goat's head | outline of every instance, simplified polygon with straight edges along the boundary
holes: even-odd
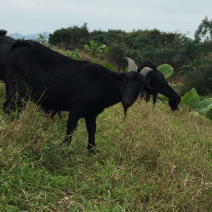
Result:
[[[120,79],[121,80],[122,80],[121,92],[122,94],[122,101],[121,101],[124,108],[125,113],[125,115],[128,108],[133,105],[133,104],[136,100],[138,96],[140,91],[145,88],[150,89],[151,89],[147,82],[145,80],[144,76],[140,73],[136,72],[136,67],[135,63],[132,59],[128,58],[126,58],[128,61],[129,69],[128,73],[122,74],[119,75]]]
[[[171,98],[169,100],[169,104],[171,108],[173,111],[178,110],[179,110],[178,106],[181,100],[181,97],[177,94],[175,95]]]

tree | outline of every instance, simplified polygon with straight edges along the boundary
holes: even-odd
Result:
[[[212,20],[208,20],[208,18],[206,15],[205,19],[203,19],[200,25],[199,25],[197,30],[196,30],[194,35],[196,39],[201,38],[199,39],[203,38],[207,41],[212,40]]]
[[[65,44],[65,48],[74,48],[72,49],[78,48],[82,48],[85,43],[88,43],[90,36],[87,26],[87,23],[84,23],[84,25],[80,27],[76,26],[71,27],[67,28],[64,28],[56,30],[54,33],[49,35],[49,43],[55,45]]]

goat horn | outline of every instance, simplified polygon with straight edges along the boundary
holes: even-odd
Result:
[[[132,58],[124,57],[128,60],[129,72],[132,71],[136,71],[136,65],[134,61],[135,60],[130,59]]]
[[[149,67],[144,67],[140,72],[145,78],[147,74],[151,71],[152,71],[154,70]]]

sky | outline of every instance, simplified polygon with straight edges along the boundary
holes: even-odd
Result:
[[[65,28],[75,25],[81,26],[86,22],[90,31],[95,29],[97,30],[120,29],[128,32],[134,29],[158,29],[165,32],[174,32],[187,33],[191,38],[203,19],[207,16],[210,21],[212,18],[212,0],[130,0],[51,0],[0,0],[0,29],[4,29],[8,31],[8,33],[19,33],[23,35],[45,32],[53,33],[56,29]]]

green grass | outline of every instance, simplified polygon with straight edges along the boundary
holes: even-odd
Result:
[[[172,112],[168,105],[158,103],[155,108],[151,103],[147,104],[139,100],[128,110],[128,114],[125,120],[121,103],[106,110],[98,117],[96,139],[98,154],[92,155],[87,152],[87,135],[84,120],[80,120],[78,127],[74,134],[71,147],[67,148],[59,145],[65,136],[67,113],[63,113],[63,121],[56,115],[53,120],[45,116],[34,104],[28,103],[25,110],[21,114],[18,120],[10,120],[0,109],[0,211],[4,212],[23,211],[95,211],[104,212],[135,211],[162,211],[212,211],[212,122],[200,115],[198,116],[181,107],[180,111]],[[0,105],[4,99],[4,86],[0,84]]]

